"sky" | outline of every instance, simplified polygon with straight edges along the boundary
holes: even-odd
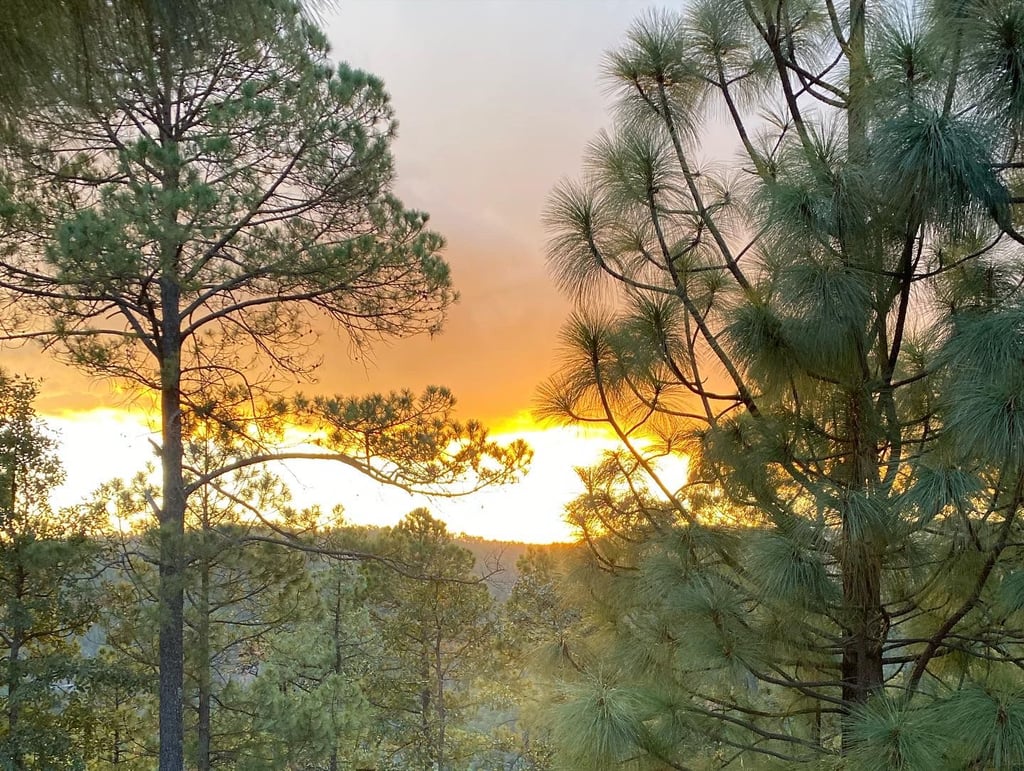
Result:
[[[577,175],[586,145],[607,121],[607,101],[600,75],[605,52],[622,41],[631,21],[650,5],[646,2],[571,0],[340,0],[339,9],[324,21],[335,56],[384,78],[400,121],[396,150],[399,194],[409,205],[429,211],[433,226],[448,238],[447,254],[462,302],[454,308],[442,335],[378,347],[373,366],[364,372],[341,356],[325,363],[321,376],[326,381],[372,388],[383,382],[416,386],[438,382],[453,388],[465,413],[498,425],[529,409],[537,384],[557,367],[556,337],[570,307],[553,286],[544,263],[546,235],[541,220],[547,197],[560,179]]]
[[[561,516],[562,506],[579,491],[572,466],[592,463],[609,442],[573,429],[536,427],[530,415],[538,385],[558,369],[558,331],[572,308],[556,291],[546,269],[543,212],[549,192],[561,179],[577,175],[587,144],[608,121],[608,97],[601,76],[603,55],[623,41],[630,23],[652,4],[635,0],[339,0],[322,17],[334,58],[382,77],[392,98],[400,127],[396,143],[397,193],[408,206],[430,212],[432,226],[447,238],[446,254],[460,298],[440,335],[378,344],[368,357],[356,359],[347,341],[326,335],[312,354],[324,358],[315,383],[300,385],[303,393],[367,393],[435,384],[449,386],[459,399],[459,417],[484,420],[498,438],[524,437],[535,450],[533,469],[521,484],[455,501],[428,501],[388,490],[332,468],[289,467],[281,470],[300,503],[342,504],[351,521],[391,524],[417,505],[427,505],[456,531],[496,538],[536,541],[564,540],[572,535]],[[125,413],[126,397],[112,386],[51,363],[37,349],[25,348],[3,353],[6,369],[44,378],[38,408],[62,434],[68,479],[57,500],[69,503],[111,476],[130,474],[153,456],[144,419]]]

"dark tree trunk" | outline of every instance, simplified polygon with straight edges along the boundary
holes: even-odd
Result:
[[[871,551],[848,543],[849,549],[843,565],[843,586],[844,608],[847,618],[844,634],[842,661],[842,700],[848,704],[861,704],[883,686],[883,646],[886,629],[885,615],[881,600],[881,575],[880,564]]]
[[[160,605],[159,659],[159,771],[184,771],[184,657],[183,653],[184,601],[184,525],[186,498],[183,471],[183,442],[181,372],[182,335],[180,314],[181,294],[179,271],[178,203],[176,199],[180,184],[180,161],[177,157],[177,131],[174,101],[175,83],[168,47],[162,37],[164,31],[154,28],[157,62],[162,88],[158,108],[160,112],[160,143],[163,149],[161,179],[165,202],[159,214],[162,236],[159,244],[160,274],[160,306],[158,353],[160,371],[162,448],[161,453],[163,498],[160,514],[160,582],[158,594]]]
[[[339,573],[337,583],[335,587],[335,603],[333,611],[333,629],[334,659],[333,664],[334,674],[342,674],[343,656],[341,636],[342,632],[342,581]],[[332,749],[329,766],[329,771],[339,771],[339,755],[336,744]]]
[[[875,544],[844,518],[843,523],[840,562],[843,595],[842,700],[847,706],[864,703],[884,686],[883,647],[888,628],[887,618],[882,601],[882,561]],[[849,105],[847,110],[848,154],[851,164],[865,164],[868,159],[867,135],[868,109],[866,94],[868,79],[866,52],[866,0],[849,0],[850,26],[846,50],[849,66]],[[846,428],[848,463],[847,485],[850,493],[870,496],[878,483],[878,444],[875,440],[876,432],[875,410],[868,385],[864,383],[849,395]],[[848,252],[855,253],[866,246],[855,241],[846,245]],[[844,752],[849,746],[849,733],[844,729],[842,741]],[[866,377],[870,367],[865,359],[860,366]]]
[[[183,686],[184,678],[183,639],[183,591],[184,557],[183,552],[185,501],[185,490],[182,465],[183,457],[182,418],[180,384],[180,361],[181,339],[178,316],[180,293],[177,283],[171,276],[161,277],[162,321],[161,402],[162,438],[163,500],[160,515],[160,558],[159,707],[160,771],[181,771],[184,767]]]
[[[438,725],[436,743],[436,754],[438,771],[444,771],[445,763],[446,719],[444,675],[444,665],[442,651],[442,639],[439,634],[434,641],[434,665],[436,681],[436,710]]]
[[[212,767],[211,763],[212,679],[211,675],[210,612],[209,592],[210,588],[210,566],[207,559],[208,545],[203,543],[203,558],[201,564],[199,607],[197,609],[197,629],[198,635],[196,660],[199,668],[198,677],[198,711],[197,734],[197,771],[209,771]],[[203,538],[205,539],[208,525],[204,524]]]
[[[850,31],[847,47],[849,66],[849,106],[847,110],[848,155],[856,164],[866,160],[867,146],[866,132],[867,126],[866,94],[868,86],[868,70],[866,52],[866,0],[850,0]]]
[[[882,559],[874,539],[863,532],[863,522],[856,526],[844,517],[840,560],[843,596],[842,620],[844,633],[841,668],[843,702],[847,705],[863,704],[884,685],[883,648],[888,629],[887,617],[882,601]],[[849,444],[848,481],[850,493],[869,497],[878,482],[878,449],[874,440],[873,405],[865,387],[849,396],[846,431]],[[849,733],[844,730],[842,744],[845,751],[849,745]]]

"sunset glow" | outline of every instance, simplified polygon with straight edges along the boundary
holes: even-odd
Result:
[[[412,509],[425,506],[448,523],[450,530],[488,538],[542,543],[571,540],[573,532],[563,519],[562,508],[583,490],[573,467],[594,464],[603,452],[618,446],[608,434],[594,429],[538,426],[524,413],[501,425],[491,438],[503,444],[517,438],[526,441],[535,452],[531,470],[519,484],[489,488],[462,498],[426,497],[379,485],[347,467],[327,461],[290,461],[270,464],[292,490],[293,503],[300,507],[320,506],[325,512],[342,505],[345,520],[354,524],[393,525]],[[155,461],[155,438],[143,415],[114,409],[47,416],[47,422],[59,433],[63,457],[67,458],[67,481],[53,493],[55,506],[67,506],[81,501],[99,485],[116,477],[127,479]],[[681,484],[685,474],[685,461],[663,461],[665,479]],[[112,521],[112,527],[129,528],[132,523]],[[293,442],[298,435],[294,428],[288,435]]]
[[[415,506],[427,505],[456,532],[528,541],[566,540],[573,535],[561,517],[564,504],[582,491],[573,467],[592,463],[615,444],[600,432],[536,425],[530,416],[538,385],[558,369],[557,334],[572,308],[556,291],[545,266],[546,238],[541,216],[548,194],[560,179],[577,173],[580,157],[606,116],[606,96],[600,83],[601,59],[647,2],[530,4],[530,14],[514,3],[469,3],[450,0],[426,4],[379,0],[345,3],[323,14],[334,57],[382,77],[391,95],[400,125],[394,148],[398,173],[396,191],[407,205],[430,212],[432,225],[448,240],[445,250],[460,297],[439,336],[381,341],[370,350],[357,352],[346,338],[326,329],[309,357],[322,362],[312,383],[282,384],[285,392],[356,395],[407,388],[417,393],[430,384],[449,386],[458,399],[458,419],[482,421],[499,441],[522,437],[534,450],[533,468],[521,484],[488,490],[462,499],[427,499],[380,486],[339,465],[295,462],[279,468],[299,505],[344,506],[347,521],[392,524]],[[156,459],[150,432],[156,427],[137,412],[145,407],[110,381],[91,379],[27,345],[3,352],[5,369],[42,379],[37,408],[61,434],[67,479],[54,498],[59,505],[71,504],[111,477],[127,478]]]

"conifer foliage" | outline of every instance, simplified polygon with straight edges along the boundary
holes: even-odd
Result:
[[[54,513],[49,504],[49,492],[64,479],[64,471],[56,455],[56,441],[35,414],[33,403],[37,390],[35,382],[0,371],[0,695],[0,763],[13,771],[41,768],[71,768],[79,761],[97,720],[78,684],[84,687],[99,671],[82,660],[78,639],[99,617],[98,595],[91,581],[100,549],[95,537],[99,521],[84,507]]]
[[[640,19],[606,65],[615,96],[614,125],[591,145],[582,178],[559,185],[548,207],[551,268],[561,288],[583,305],[565,328],[565,364],[544,387],[544,414],[569,422],[602,420],[619,436],[624,449],[583,475],[587,492],[569,510],[593,554],[574,595],[586,614],[551,708],[565,768],[719,768],[742,760],[770,767],[1003,768],[1024,764],[1021,506],[1024,494],[1024,302],[1019,197],[1024,100],[1024,5],[1017,0],[901,3],[817,0],[705,0]],[[690,474],[682,488],[666,479],[657,458],[667,453],[687,456]],[[724,157],[708,141],[729,133],[734,144]]]
[[[441,236],[426,227],[427,214],[406,208],[392,193],[394,113],[380,79],[329,59],[323,33],[288,1],[263,3],[91,3],[97,30],[44,68],[57,87],[29,93],[0,150],[0,338],[41,340],[56,356],[97,376],[118,379],[153,393],[160,406],[162,487],[154,502],[160,524],[159,545],[161,770],[178,771],[183,767],[185,520],[188,496],[243,466],[268,460],[266,429],[290,409],[327,425],[324,452],[303,454],[342,462],[383,481],[409,487],[442,485],[462,473],[486,483],[511,480],[529,459],[525,446],[497,447],[478,424],[453,421],[450,393],[431,388],[419,402],[409,395],[294,405],[277,399],[283,387],[309,374],[319,362],[308,353],[319,332],[333,325],[356,348],[382,338],[437,332],[454,297]],[[191,432],[205,423],[219,424],[250,443],[250,454],[227,467],[191,477],[183,450]],[[355,435],[375,437],[373,445],[346,443]]]

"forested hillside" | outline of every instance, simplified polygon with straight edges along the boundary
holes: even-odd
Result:
[[[523,581],[536,562],[561,549],[455,538],[423,508],[409,513],[393,528],[362,528],[289,507],[287,491],[278,479],[247,466],[191,500],[186,519],[184,749],[189,768],[323,769],[545,768],[548,749],[525,723],[530,626],[544,614],[523,595]],[[50,436],[32,414],[33,383],[4,376],[0,389],[6,400],[1,428],[8,496],[0,537],[0,653],[6,664],[0,671],[0,753],[12,769],[151,769],[158,760],[158,578],[155,568],[159,545],[146,479],[114,480],[75,510],[52,512],[41,502],[61,474]],[[189,455],[210,457],[224,448],[192,442]],[[114,520],[134,526],[117,534],[110,529]]]
[[[0,766],[8,770],[563,771],[761,769],[984,771],[1024,766],[1024,0],[690,0],[639,17],[603,62],[609,120],[586,150],[578,177],[556,181],[544,212],[549,276],[573,309],[562,333],[557,370],[538,388],[531,428],[599,437],[578,473],[578,497],[540,502],[572,525],[576,543],[541,547],[456,537],[424,507],[386,528],[356,527],[337,511],[295,505],[275,461],[311,461],[411,494],[458,497],[523,480],[534,455],[518,433],[496,442],[482,423],[462,417],[448,388],[303,395],[323,362],[352,366],[392,340],[440,332],[457,297],[442,236],[395,194],[396,113],[381,79],[332,57],[315,0],[1,0],[0,5],[0,344],[32,346],[152,412],[151,465],[132,479],[111,468],[108,481],[66,509],[50,505],[67,463],[35,408],[39,383],[0,369]],[[534,288],[511,259],[481,269],[517,301],[525,330]],[[556,67],[526,93],[557,92],[559,111],[574,104]],[[488,77],[480,88],[497,101],[490,71],[467,58],[451,69]],[[570,68],[580,27],[559,40],[559,67]],[[533,109],[515,124],[542,157]],[[477,366],[476,381],[491,390],[504,374]],[[499,220],[497,196],[480,218]],[[473,339],[505,354],[502,339]]]

